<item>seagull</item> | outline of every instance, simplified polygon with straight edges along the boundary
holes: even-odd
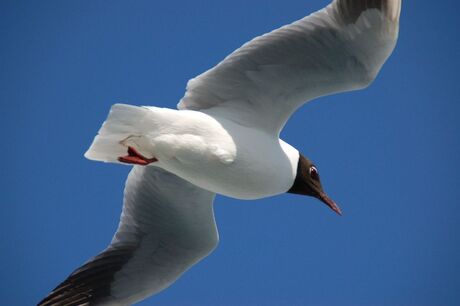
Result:
[[[317,198],[340,215],[340,207],[323,191],[318,170],[314,163],[292,146],[279,138],[280,133],[289,117],[303,104],[320,96],[365,88],[370,85],[395,47],[398,35],[401,0],[335,0],[326,7],[293,23],[251,40],[232,53],[216,66],[188,82],[185,95],[180,101],[176,110],[149,106],[141,107],[122,104],[113,105],[107,118],[85,155],[88,159],[133,166],[126,182],[123,208],[118,228],[109,246],[101,253],[77,269],[37,305],[43,306],[58,305],[130,305],[159,292],[174,283],[183,273],[210,253],[218,245],[218,235],[213,212],[213,203],[216,193],[239,199],[258,199],[288,192]]]

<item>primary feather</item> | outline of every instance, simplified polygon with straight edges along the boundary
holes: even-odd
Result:
[[[338,92],[362,88],[371,83],[394,48],[398,35],[401,0],[335,0],[327,7],[298,21],[252,40],[230,55],[214,68],[189,81],[185,95],[178,105],[179,111],[154,108],[142,108],[123,105],[115,105],[86,156],[91,159],[113,162],[131,146],[143,154],[154,153],[158,166],[134,167],[126,182],[123,210],[118,230],[108,248],[75,271],[41,302],[39,306],[116,305],[129,305],[166,288],[190,267],[211,252],[218,242],[212,204],[216,192],[239,198],[258,198],[286,191],[291,187],[296,175],[299,152],[277,137],[291,114],[305,102],[317,97]]]

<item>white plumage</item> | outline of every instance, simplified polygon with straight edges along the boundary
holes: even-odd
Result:
[[[289,192],[315,196],[340,214],[340,209],[323,192],[316,167],[296,149],[279,138],[279,134],[291,114],[307,101],[324,95],[363,88],[372,82],[395,46],[398,34],[401,0],[335,0],[327,7],[307,17],[250,41],[213,68],[188,82],[186,93],[178,105],[178,110],[150,107],[140,107],[118,104],[113,106],[108,117],[85,156],[90,159],[107,162],[140,164],[133,168],[126,183],[123,211],[119,227],[109,247],[73,273],[38,305],[128,305],[166,288],[191,266],[214,249],[218,240],[211,203],[217,193],[240,199],[254,199]]]

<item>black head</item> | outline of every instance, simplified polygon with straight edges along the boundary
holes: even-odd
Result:
[[[288,193],[291,193],[312,196],[320,200],[327,205],[338,214],[341,215],[342,214],[340,209],[334,201],[329,198],[323,190],[320,180],[319,173],[317,169],[310,160],[309,160],[301,154],[299,152],[299,158],[296,177],[293,185],[288,191]]]

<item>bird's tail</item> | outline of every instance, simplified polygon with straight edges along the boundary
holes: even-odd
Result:
[[[134,106],[123,104],[116,104],[112,106],[106,121],[103,124],[93,142],[88,150],[85,154],[85,157],[91,160],[107,162],[111,162],[120,163],[119,157],[126,155],[129,146],[135,146],[141,152],[143,148],[148,147],[146,135],[147,131],[151,130],[153,126],[152,113],[151,109],[143,107]]]

